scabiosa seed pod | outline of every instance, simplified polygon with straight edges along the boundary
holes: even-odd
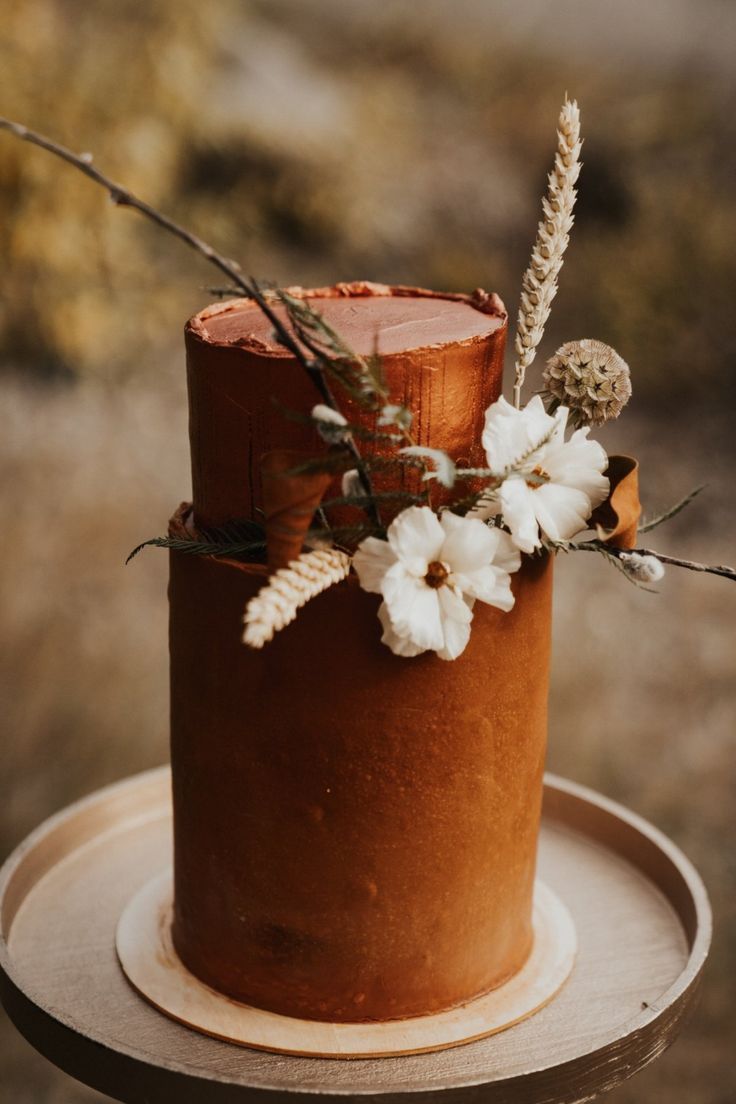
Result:
[[[562,405],[569,409],[568,423],[575,427],[587,425],[600,425],[617,417],[631,396],[630,372],[627,364],[615,350],[598,340],[584,339],[566,343],[550,358],[543,372],[546,389],[542,397],[550,403],[550,411]]]

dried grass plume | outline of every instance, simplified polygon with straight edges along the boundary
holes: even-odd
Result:
[[[580,115],[577,103],[566,98],[561,110],[558,125],[558,144],[553,168],[548,177],[548,190],[542,201],[543,215],[539,225],[530,263],[523,277],[515,346],[517,358],[515,366],[514,405],[518,410],[521,402],[521,391],[527,369],[535,357],[557,288],[557,280],[573,223],[573,209],[576,197],[575,185],[580,171]]]
[[[348,554],[336,549],[321,549],[303,553],[286,567],[278,569],[267,583],[251,600],[245,609],[243,642],[253,648],[262,648],[279,631],[295,619],[299,609],[311,599],[346,577],[350,571],[351,558]]]

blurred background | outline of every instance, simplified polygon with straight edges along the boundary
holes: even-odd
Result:
[[[713,563],[736,562],[733,478],[736,317],[735,86],[736,6],[726,0],[525,0],[390,0],[95,0],[0,0],[0,111],[96,157],[99,166],[242,262],[245,270],[280,284],[366,279],[456,290],[497,289],[515,317],[520,280],[533,240],[560,102],[566,90],[581,103],[585,141],[576,224],[543,348],[532,374],[563,340],[594,336],[614,345],[632,367],[634,399],[622,418],[601,436],[608,449],[641,457],[644,506],[652,514],[703,482],[708,488],[686,513],[650,538],[659,550]],[[4,728],[0,766],[0,851],[4,855],[44,817],[87,791],[167,759],[166,555],[150,549],[125,569],[124,557],[137,542],[159,533],[190,486],[182,334],[185,318],[209,302],[217,274],[179,244],[132,213],[113,208],[100,189],[46,154],[0,133],[0,366],[3,540],[0,549],[0,679]],[[715,947],[700,1010],[668,1055],[608,1097],[612,1103],[733,1104],[733,977],[736,970],[735,723],[736,589],[730,582],[671,568],[657,596],[638,591],[597,557],[572,555],[559,562],[551,714],[550,767],[622,801],[669,833],[703,872],[717,913]],[[54,1070],[1,1018],[0,1096],[24,1104],[77,1104],[104,1099]]]

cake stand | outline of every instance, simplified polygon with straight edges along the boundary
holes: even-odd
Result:
[[[115,927],[130,895],[171,861],[171,816],[168,769],[162,768],[107,787],[46,821],[13,853],[0,872],[0,994],[10,1018],[33,1046],[67,1073],[117,1100],[137,1104],[297,1104],[321,1095],[340,1098],[378,1097],[387,1104],[418,1104],[440,1095],[447,1104],[574,1104],[606,1092],[659,1056],[672,1041],[693,1005],[710,942],[711,918],[706,892],[694,868],[669,840],[639,817],[587,789],[548,775],[539,858],[540,874],[572,912],[580,944],[573,974],[556,998],[538,1014],[500,1034],[450,1050],[394,1058],[343,1060],[291,1057],[246,1049],[201,1035],[161,1015],[133,991],[124,978],[115,954]]]

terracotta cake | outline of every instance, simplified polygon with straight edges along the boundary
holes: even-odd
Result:
[[[551,574],[547,555],[526,560],[511,582],[516,604],[510,613],[478,603],[468,646],[453,664],[428,651],[407,661],[382,645],[377,596],[359,587],[355,574],[307,604],[297,620],[259,652],[242,645],[242,609],[286,558],[270,555],[270,566],[172,552],[170,581],[171,723],[175,834],[174,945],[187,968],[217,990],[255,1006],[297,1017],[337,1021],[379,1021],[421,1015],[454,1006],[499,985],[523,966],[531,947],[531,907],[545,746]],[[264,473],[275,450],[316,450],[315,426],[285,416],[285,410],[311,409],[316,397],[302,367],[273,338],[271,325],[253,304],[243,300],[207,308],[186,327],[194,505],[179,509],[171,532],[191,535],[232,520],[257,517],[264,506]],[[483,412],[499,397],[507,318],[498,296],[443,296],[416,289],[359,284],[301,293],[359,354],[379,353],[391,395],[412,413],[415,438],[467,465],[482,464]],[[368,425],[372,418],[348,403],[343,408],[352,422]]]
[[[545,759],[553,556],[581,551],[596,553],[634,584],[650,591],[670,565],[735,579],[736,571],[638,547],[638,537],[678,514],[698,491],[640,525],[637,460],[608,453],[589,433],[618,417],[631,396],[630,368],[614,348],[588,337],[565,342],[527,382],[545,331],[572,225],[581,152],[579,109],[566,98],[558,118],[556,150],[519,302],[512,386],[501,394],[508,315],[498,296],[479,290],[470,295],[361,283],[314,289],[267,287],[190,231],[127,192],[81,156],[7,119],[0,124],[71,163],[105,187],[117,205],[132,207],[202,255],[231,283],[222,293],[244,296],[202,310],[186,327],[193,502],[178,506],[167,533],[141,543],[170,549],[171,750],[174,824],[174,878],[167,867],[137,890],[118,919],[115,943],[121,967],[134,989],[171,1018],[222,1040],[286,1054],[349,1058],[417,1054],[466,1043],[515,1025],[553,999],[573,970],[577,945],[574,920],[552,890],[534,879]]]

